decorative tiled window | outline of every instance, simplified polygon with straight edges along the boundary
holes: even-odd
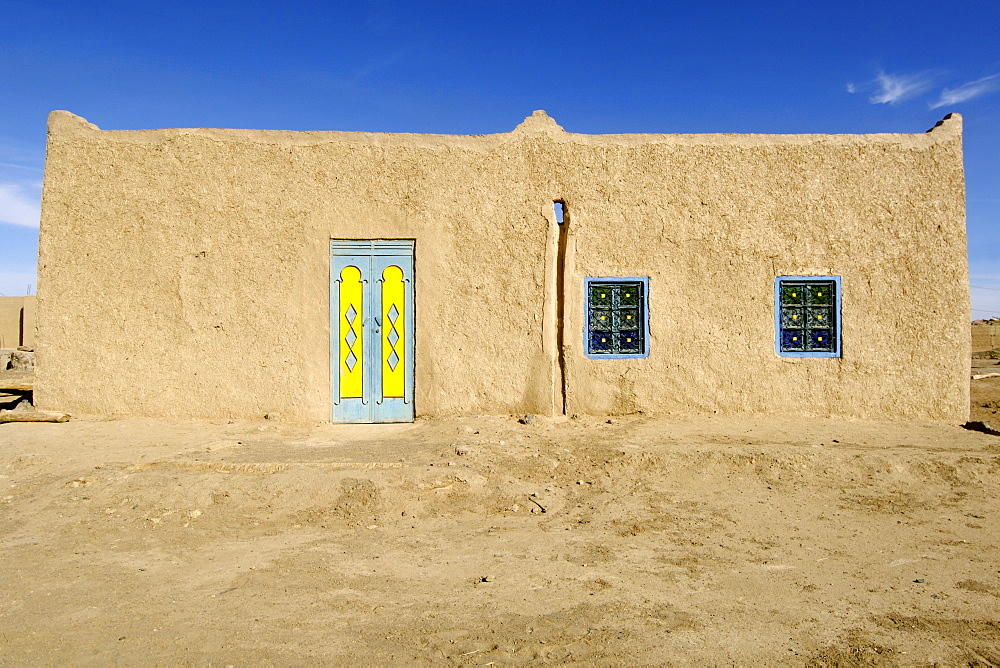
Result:
[[[776,322],[776,351],[780,356],[819,357],[839,357],[841,353],[840,321],[841,287],[840,277],[793,276],[789,277],[778,277],[775,282]]]
[[[587,278],[585,283],[586,305],[585,351],[587,356],[593,358],[639,358],[649,356],[648,308],[648,278],[628,278]]]

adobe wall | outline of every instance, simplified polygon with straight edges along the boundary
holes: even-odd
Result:
[[[574,211],[576,289],[586,275],[649,275],[651,308],[652,348],[648,360],[610,360],[597,364],[577,354],[571,357],[570,403],[589,413],[626,412],[649,406],[670,410],[778,412],[819,415],[833,414],[883,418],[915,417],[963,422],[968,411],[969,304],[960,118],[953,116],[927,135],[674,137],[665,141],[621,137],[617,146],[588,147],[574,154],[574,164],[589,165],[588,178],[575,180],[565,194]],[[780,357],[774,353],[774,278],[783,275],[842,275],[842,357],[833,359]],[[570,330],[582,328],[581,308],[573,308]],[[582,291],[569,302],[583,303]],[[624,229],[630,242],[621,243]]]
[[[989,323],[972,322],[971,348],[973,352],[986,352],[991,351],[1000,347],[1000,325]]]
[[[0,348],[17,348],[20,344],[21,316],[23,304],[23,297],[0,297]]]
[[[33,348],[34,342],[35,318],[35,296],[26,296],[24,297],[0,297],[0,348],[15,348],[22,346]]]
[[[566,260],[565,333],[568,413],[747,411],[964,421],[968,408],[969,318],[960,117],[953,116],[927,135],[572,135],[538,112],[511,133],[482,136],[216,130],[103,131],[67,112],[52,112],[50,123],[39,253],[36,400],[41,407],[71,412],[252,418],[274,411],[291,420],[329,420],[329,239],[416,239],[416,414],[559,412],[562,403],[556,347],[556,226],[550,203],[564,199],[569,212]],[[843,358],[783,359],[774,353],[773,282],[776,275],[843,275]],[[591,360],[582,356],[583,283],[585,276],[650,276],[651,354],[642,360]]]

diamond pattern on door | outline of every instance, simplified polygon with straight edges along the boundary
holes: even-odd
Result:
[[[402,318],[405,307],[405,286],[402,269],[396,265],[389,265],[382,273],[381,288],[382,310],[384,315],[382,349],[384,363],[382,383],[384,397],[403,397],[405,389],[405,376],[402,364],[404,352],[404,336],[401,330]]]
[[[340,346],[340,357],[342,361],[340,368],[340,396],[346,398],[363,398],[364,385],[363,342],[361,334],[361,324],[364,307],[362,272],[357,266],[348,265],[340,273],[340,286],[339,293],[342,318],[340,330],[343,334]]]

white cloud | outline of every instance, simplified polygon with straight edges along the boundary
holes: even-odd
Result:
[[[902,75],[890,74],[880,71],[874,79],[860,84],[849,83],[844,87],[848,93],[869,93],[868,101],[874,104],[896,104],[917,97],[929,89],[932,83],[935,71],[928,71]]]
[[[40,218],[40,184],[0,183],[0,222],[31,227],[38,227]]]
[[[930,78],[924,73],[919,73],[907,75],[896,75],[880,72],[873,82],[877,90],[869,97],[869,101],[874,104],[895,104],[918,96],[927,90],[931,84]]]
[[[8,168],[24,170],[38,172],[44,171],[40,168],[29,166],[13,163],[0,161],[0,167],[4,167]]]
[[[929,105],[931,109],[957,104],[994,91],[1000,89],[1000,72],[953,88],[945,88],[937,101]]]

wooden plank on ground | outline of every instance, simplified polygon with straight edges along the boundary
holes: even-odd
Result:
[[[0,379],[0,391],[12,391],[25,392],[32,391],[33,387],[33,383],[31,381],[17,380],[8,380]]]
[[[12,422],[67,422],[70,418],[69,414],[45,411],[0,411],[0,424]]]

